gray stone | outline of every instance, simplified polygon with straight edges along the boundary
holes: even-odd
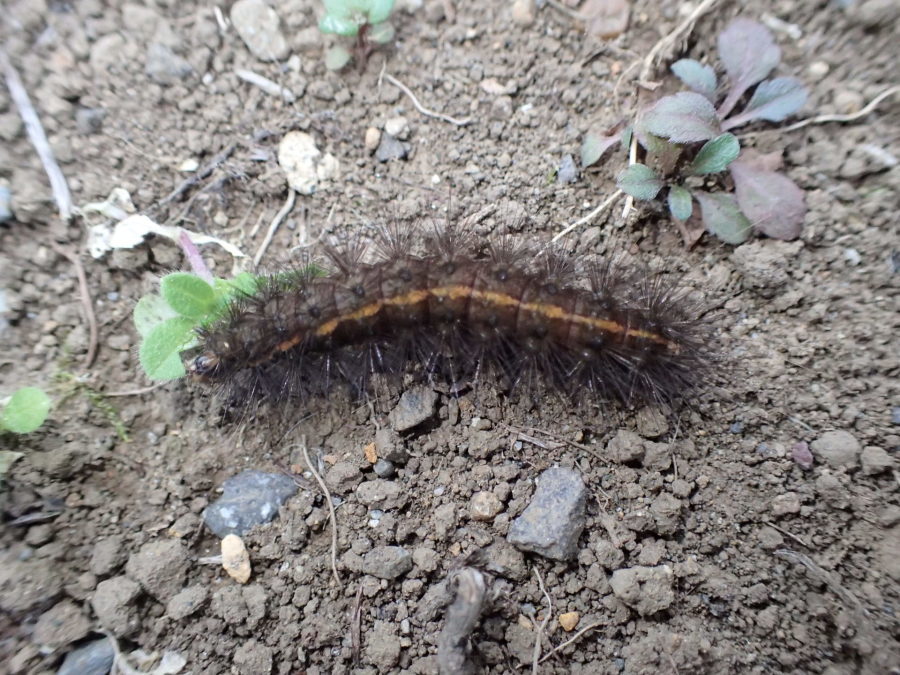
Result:
[[[177,621],[187,617],[199,610],[207,601],[209,593],[206,586],[198,584],[187,588],[178,593],[169,600],[166,606],[166,615],[172,619]]]
[[[377,456],[396,464],[404,464],[409,460],[409,455],[408,451],[403,443],[392,429],[386,428],[381,428],[376,431],[375,436],[375,447]]]
[[[107,675],[112,668],[115,652],[111,640],[104,638],[87,643],[72,651],[67,655],[59,669],[56,675]]]
[[[141,627],[134,601],[142,594],[139,584],[124,576],[119,576],[100,582],[97,587],[92,600],[92,606],[99,622],[102,626],[118,637],[128,636],[136,631]]]
[[[560,163],[557,173],[557,182],[561,184],[566,184],[576,182],[578,173],[572,154],[565,154]]]
[[[231,8],[230,15],[233,25],[243,41],[254,56],[263,61],[275,61],[285,59],[289,53],[289,48],[284,36],[279,27],[279,18],[276,12],[263,0],[238,0]]]
[[[89,568],[92,573],[99,577],[104,577],[114,573],[125,561],[127,556],[123,544],[122,536],[114,535],[96,542],[89,564]]]
[[[267,675],[271,672],[273,665],[273,653],[272,648],[260,643],[255,639],[250,639],[239,647],[235,652],[233,662],[236,672],[240,675]]]
[[[153,43],[148,47],[145,65],[145,72],[154,81],[163,85],[173,85],[186,78],[193,72],[191,65],[183,58],[174,53],[169,46],[159,43]]]
[[[615,437],[612,438],[607,445],[606,452],[610,459],[616,463],[625,464],[637,462],[641,460],[644,456],[645,451],[643,440],[635,432],[623,429],[618,431]]]
[[[577,550],[578,539],[585,525],[585,511],[586,489],[581,475],[573,470],[555,466],[543,472],[540,476],[535,494],[523,513],[511,523],[507,540],[521,550],[531,551],[552,559],[565,560],[574,556]]]
[[[131,555],[126,564],[126,572],[128,576],[138,582],[145,591],[161,602],[165,602],[178,593],[183,587],[189,565],[189,556],[187,550],[180,540],[164,540],[147,543],[136,553]]]
[[[515,581],[523,581],[528,575],[528,569],[523,554],[507,542],[501,539],[491,544],[484,552],[486,570]]]
[[[356,491],[356,496],[359,502],[369,507],[387,510],[401,508],[407,503],[407,496],[396,482],[385,480],[380,478],[360,484]]]
[[[614,595],[627,605],[635,610],[642,616],[648,616],[671,606],[675,598],[672,588],[674,576],[672,569],[667,565],[653,567],[636,566],[631,568],[616,570],[612,575],[610,582]]]
[[[378,161],[383,163],[393,160],[399,160],[406,159],[409,153],[409,145],[403,142],[387,133],[382,133],[379,144],[375,152],[375,157]]]
[[[269,473],[253,470],[248,470],[226,480],[223,484],[223,496],[203,511],[203,518],[210,530],[220,537],[230,534],[244,535],[253,526],[271,521],[278,513],[279,506],[297,492],[297,485],[286,475]]]
[[[407,390],[403,393],[398,404],[390,413],[391,426],[395,431],[402,432],[412,429],[433,416],[438,399],[437,393],[428,387],[418,387]]]
[[[862,465],[862,470],[865,475],[876,475],[888,470],[893,466],[893,460],[886,450],[880,447],[874,446],[868,446],[863,449],[860,457]]]
[[[395,473],[395,467],[393,463],[380,457],[373,466],[373,472],[381,478],[391,478]]]
[[[362,472],[356,463],[345,461],[339,461],[329,469],[324,478],[325,482],[332,491],[338,494],[345,494],[353,490],[362,482],[363,478]]]
[[[364,653],[366,661],[377,668],[377,672],[384,673],[393,671],[399,662],[401,651],[401,645],[396,624],[376,619],[370,631],[367,631],[365,649]]]
[[[410,571],[414,565],[411,554],[402,547],[394,546],[377,546],[364,555],[362,571],[378,578],[392,580]]]
[[[40,616],[34,627],[32,639],[36,644],[53,649],[75,642],[85,637],[90,631],[92,623],[76,605],[68,600],[59,603]]]
[[[12,196],[10,188],[7,186],[0,185],[0,223],[4,223],[12,219],[12,215],[11,204]]]
[[[49,560],[32,558],[25,560],[15,559],[10,551],[0,561],[0,610],[13,614],[25,613],[39,606],[47,606],[61,591],[63,578]]]
[[[846,467],[851,468],[858,464],[861,447],[856,438],[845,430],[827,431],[811,443],[810,447],[813,455],[821,458],[825,463],[834,468]]]

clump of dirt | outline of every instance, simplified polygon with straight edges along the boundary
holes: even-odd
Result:
[[[747,140],[764,152],[784,149],[786,173],[806,191],[809,210],[802,237],[794,243],[760,239],[733,249],[706,238],[686,252],[674,227],[650,213],[620,224],[615,210],[571,233],[564,242],[579,257],[619,251],[684,279],[709,299],[731,370],[725,380],[676,413],[599,404],[577,409],[555,398],[514,402],[486,386],[476,392],[436,391],[426,417],[400,432],[389,417],[404,392],[391,390],[368,406],[317,399],[294,411],[286,436],[264,417],[223,424],[204,394],[181,382],[148,389],[137,364],[131,309],[164,272],[187,267],[177,246],[162,238],[94,260],[84,253],[85,226],[60,223],[41,167],[6,90],[0,92],[0,182],[10,188],[15,219],[0,225],[1,393],[24,384],[45,386],[58,402],[48,425],[34,434],[0,443],[23,454],[5,477],[0,574],[0,655],[11,673],[54,672],[71,651],[89,649],[109,669],[108,629],[134,664],[137,649],[184,658],[186,672],[438,672],[438,645],[462,567],[483,573],[487,594],[469,640],[473,665],[496,674],[531,666],[537,640],[546,673],[747,672],[889,672],[899,661],[900,503],[897,496],[898,409],[896,200],[897,112],[891,101],[852,125],[811,125],[790,134],[768,131]],[[556,174],[593,124],[611,128],[631,107],[631,82],[616,80],[681,20],[678,3],[636,3],[628,31],[604,47],[588,42],[566,14],[544,5],[530,24],[518,24],[507,6],[434,4],[397,12],[395,48],[373,56],[365,72],[329,73],[312,0],[272,2],[289,55],[279,62],[250,51],[219,9],[193,2],[38,3],[24,0],[9,5],[3,41],[40,115],[77,205],[104,199],[117,186],[156,221],[224,238],[253,256],[288,192],[275,154],[287,130],[303,130],[338,161],[339,172],[295,204],[262,260],[273,266],[322,238],[364,234],[376,223],[459,219],[479,236],[513,233],[544,241],[599,205],[613,181],[608,168],[557,183]],[[897,10],[874,0],[819,6],[759,0],[741,5],[744,16],[773,16],[800,30],[778,32],[783,72],[807,81],[812,95],[803,114],[853,113],[893,83]],[[298,488],[272,519],[242,535],[253,566],[249,583],[239,585],[215,561],[221,542],[202,522],[225,480],[248,469],[293,476]],[[555,465],[578,473],[587,491],[575,556],[557,561],[508,543],[509,529],[534,499],[537,478]],[[78,252],[99,326],[98,359],[84,369],[90,343],[76,270],[50,243]],[[702,59],[738,8],[726,5],[700,19],[685,49]],[[302,439],[331,494],[336,516],[335,580],[329,504],[302,456]],[[246,82],[235,71],[253,70],[293,93],[293,103]],[[471,124],[463,126],[419,113],[405,93],[380,74],[382,66],[426,107]],[[213,248],[203,249],[217,273],[229,274],[233,258]]]

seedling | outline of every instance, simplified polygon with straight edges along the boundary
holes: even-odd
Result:
[[[729,131],[753,121],[781,122],[802,108],[809,93],[797,77],[765,79],[780,62],[781,52],[770,32],[762,24],[738,17],[718,36],[718,52],[728,78],[728,87],[722,97],[715,69],[690,58],[673,63],[671,70],[690,90],[661,98],[648,108],[640,111],[634,124],[621,132],[605,135],[589,133],[582,144],[582,166],[594,165],[617,142],[628,148],[633,134],[644,153],[644,162],[631,164],[617,176],[617,187],[637,200],[656,200],[665,189],[667,208],[684,234],[696,200],[704,227],[728,244],[741,244],[756,230],[772,238],[791,239],[799,236],[806,211],[802,190],[786,176],[776,171],[779,159],[742,150],[738,138]],[[714,177],[728,170],[736,194],[725,193],[726,180]],[[740,113],[732,114],[747,92],[756,86]]]
[[[326,54],[325,63],[330,70],[341,70],[355,57],[360,70],[364,69],[369,57],[376,45],[389,43],[394,37],[394,30],[391,24],[387,22],[393,8],[394,0],[322,0],[327,13],[320,21],[319,28],[322,33],[331,33],[356,39],[352,52],[340,44],[331,47]]]
[[[51,401],[48,395],[41,389],[34,387],[25,387],[19,389],[12,394],[3,406],[0,415],[0,430],[20,434],[31,433],[40,427],[47,418],[51,405]]]

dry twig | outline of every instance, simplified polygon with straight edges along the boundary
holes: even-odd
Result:
[[[360,659],[361,641],[361,616],[362,608],[361,604],[363,589],[362,584],[360,584],[356,593],[353,610],[351,617],[351,624],[350,628],[351,634],[351,645],[352,661],[354,665],[358,665]]]
[[[179,197],[196,184],[210,175],[220,165],[228,159],[237,147],[237,143],[232,143],[212,158],[205,166],[183,181],[168,195],[158,202],[156,206],[161,206],[170,202]]]
[[[270,224],[264,240],[256,254],[253,261],[254,267],[257,267],[271,242],[280,224],[293,208],[296,196],[296,191],[290,187],[288,189],[288,196],[286,202],[273,219]]]
[[[471,123],[471,118],[458,119],[444,114],[433,111],[424,107],[409,88],[391,75],[386,73],[383,70],[379,77],[379,84],[383,78],[398,88],[411,99],[414,106],[420,113],[429,117],[440,119],[457,126],[465,126]]]
[[[547,611],[543,620],[537,630],[533,652],[532,667],[532,671],[533,675],[537,675],[539,668],[542,638],[553,612],[553,606],[552,601],[544,585],[543,579],[535,566],[533,571],[537,579],[540,588],[547,603]]]
[[[542,657],[538,663],[542,663],[551,657],[558,651],[572,644],[582,637],[585,634],[591,630],[603,625],[603,621],[597,621],[586,626],[569,639],[555,647]]]
[[[551,239],[551,243],[554,243],[578,227],[589,222],[598,216],[619,198],[624,193],[618,189],[592,211],[588,214],[568,225]]]
[[[310,459],[305,436],[301,441],[301,447],[304,458],[310,471],[324,493],[330,514],[332,530],[331,564],[333,575],[340,589],[343,587],[337,568],[336,557],[337,559],[337,531],[336,514],[331,494],[327,486]]]
[[[85,271],[78,256],[71,252],[64,249],[53,241],[51,239],[48,243],[51,249],[71,262],[75,269],[78,280],[80,297],[86,321],[89,328],[89,342],[87,354],[85,360],[85,369],[90,368],[96,356],[98,347],[98,325],[91,298]]]
[[[72,198],[65,177],[56,161],[42,125],[20,78],[18,73],[9,60],[4,50],[0,49],[0,62],[10,94],[17,107],[24,124],[30,140],[38,155],[49,180],[60,218],[66,222],[71,218],[73,211]]]

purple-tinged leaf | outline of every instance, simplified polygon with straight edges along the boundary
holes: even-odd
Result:
[[[764,81],[757,87],[746,108],[743,112],[723,122],[723,128],[729,129],[757,119],[778,122],[782,121],[799,110],[804,104],[808,97],[808,91],[799,79],[792,77],[780,77],[770,80]]]
[[[725,133],[705,143],[701,148],[688,168],[689,172],[695,175],[703,175],[721,172],[725,170],[731,162],[737,158],[740,152],[740,144],[737,138],[731,133]]]
[[[751,223],[741,211],[736,200],[733,195],[725,193],[710,193],[697,190],[692,193],[700,204],[702,220],[707,230],[728,244],[739,245],[748,239],[752,232],[753,228]]]
[[[703,64],[693,59],[682,59],[672,64],[671,70],[687,86],[694,91],[702,95],[714,104],[717,84],[717,79],[713,68]]]
[[[693,210],[691,194],[685,187],[675,185],[670,188],[668,196],[668,204],[670,212],[675,219],[683,222],[689,219]]]
[[[603,155],[608,150],[619,142],[620,138],[620,134],[608,135],[601,135],[589,130],[584,139],[581,148],[581,164],[583,168],[595,164]]]
[[[617,186],[626,193],[639,200],[653,200],[665,184],[648,166],[638,163],[629,166],[617,176]]]
[[[726,118],[743,94],[753,85],[764,80],[780,61],[781,51],[775,42],[771,32],[761,24],[746,18],[737,18],[728,25],[718,37],[718,50],[730,81],[730,90],[719,111],[719,117]]]
[[[775,239],[790,240],[797,238],[801,232],[807,208],[805,202],[804,193],[796,184],[783,174],[761,168],[751,161],[743,160],[735,160],[729,167],[735,186],[735,192],[741,209],[760,232]]]
[[[642,127],[652,134],[666,138],[675,143],[685,143],[708,140],[721,134],[719,120],[712,104],[702,95],[692,92],[681,92],[672,96],[663,97],[644,113],[642,120]]]

